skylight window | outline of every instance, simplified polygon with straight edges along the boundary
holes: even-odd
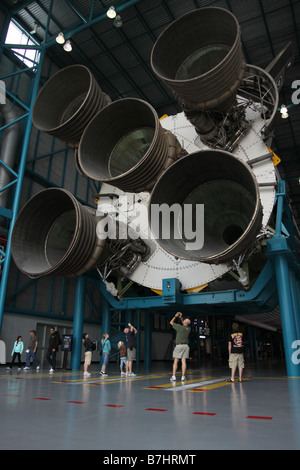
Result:
[[[35,46],[38,44],[31,39],[30,40],[30,35],[20,28],[18,25],[11,21],[9,25],[6,37],[5,43],[8,44]],[[39,60],[39,53],[37,49],[31,48],[28,49],[24,48],[19,49],[14,47],[12,50],[18,58],[20,60],[25,63],[29,67],[34,67]]]

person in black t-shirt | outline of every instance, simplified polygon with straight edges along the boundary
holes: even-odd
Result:
[[[126,373],[127,376],[133,376],[137,375],[132,372],[133,361],[137,360],[136,359],[136,354],[137,340],[136,342],[137,329],[133,327],[134,326],[129,323],[128,324],[129,328],[124,328],[124,332],[126,335],[127,345],[128,343],[127,352]]]
[[[236,367],[239,371],[239,382],[242,382],[242,377],[244,366],[244,340],[243,333],[240,331],[238,323],[233,323],[232,328],[232,332],[229,337],[228,343],[229,361],[229,367],[231,370],[231,377],[227,382],[234,382]]]
[[[83,333],[82,338],[83,346],[85,347],[85,351],[84,370],[84,376],[88,376],[92,375],[88,372],[88,368],[91,363],[92,359],[93,345],[94,342],[91,341],[89,337],[88,333]]]

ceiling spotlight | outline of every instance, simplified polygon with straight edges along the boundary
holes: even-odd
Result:
[[[114,26],[118,28],[121,27],[122,27],[122,20],[120,15],[117,15],[114,20],[113,23]]]
[[[61,32],[57,35],[56,40],[56,42],[59,44],[64,44],[65,42],[64,34]]]
[[[116,12],[114,7],[112,6],[108,9],[107,14],[107,16],[112,19],[116,17]]]
[[[288,116],[288,111],[286,106],[283,104],[280,109],[281,117],[284,119],[288,118],[289,114]]]
[[[36,22],[34,22],[33,28],[30,32],[29,34],[36,34],[38,26]]]
[[[72,46],[70,40],[67,40],[63,46],[63,49],[68,52],[71,52],[72,50]]]

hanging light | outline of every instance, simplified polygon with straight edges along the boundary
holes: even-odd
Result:
[[[122,20],[120,15],[117,15],[114,20],[113,23],[114,26],[118,28],[121,27],[122,27]]]
[[[65,42],[64,34],[61,32],[57,35],[56,40],[56,42],[59,44],[64,44]]]
[[[71,40],[67,40],[64,45],[63,48],[65,51],[70,52],[72,51],[72,45],[70,41]]]
[[[284,104],[280,106],[282,107],[280,109],[281,117],[281,118],[285,119],[288,118],[289,114],[288,116],[288,111],[286,106]]]
[[[31,30],[29,34],[36,34],[38,26],[39,25],[35,22],[34,21],[33,29]]]
[[[109,7],[109,8],[107,12],[107,16],[112,19],[116,17],[116,12],[114,7],[113,6]]]

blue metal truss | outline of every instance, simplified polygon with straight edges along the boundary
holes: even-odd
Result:
[[[10,186],[14,186],[15,190],[12,206],[10,209],[6,208],[1,208],[1,215],[7,218],[9,223],[9,227],[6,248],[5,252],[2,252],[2,258],[1,263],[3,264],[0,288],[0,328],[1,330],[6,293],[7,283],[11,258],[11,237],[12,229],[18,213],[20,198],[22,187],[26,161],[30,138],[32,126],[31,112],[38,90],[40,79],[43,60],[45,52],[44,48],[40,46],[35,46],[40,54],[40,60],[38,64],[34,63],[32,67],[33,74],[32,78],[33,84],[31,88],[31,95],[29,98],[29,106],[27,106],[19,100],[17,96],[16,96],[9,92],[9,97],[20,105],[24,110],[24,114],[17,120],[22,119],[26,122],[25,127],[21,152],[18,169],[8,168],[6,164],[5,166],[13,176],[14,180],[1,190],[4,191]],[[19,71],[25,73],[29,68]],[[2,132],[7,126],[3,126],[0,130]],[[5,38],[3,33],[2,40],[3,45]],[[17,121],[13,121],[8,125],[12,125]],[[6,35],[6,30],[4,27],[4,32]],[[0,160],[1,164],[5,164]]]

